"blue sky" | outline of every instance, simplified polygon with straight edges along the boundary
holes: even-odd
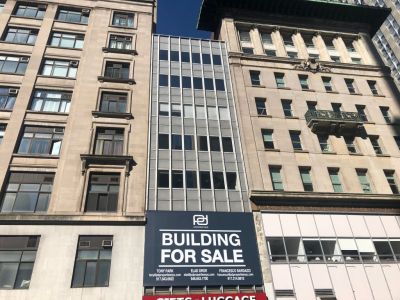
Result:
[[[196,30],[198,17],[202,0],[159,0],[158,7],[157,34],[178,35],[187,37],[206,38],[210,38],[210,33]]]

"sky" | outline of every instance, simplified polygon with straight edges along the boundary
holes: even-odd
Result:
[[[205,38],[209,38],[211,33],[196,30],[198,17],[202,0],[159,0],[158,5],[157,27],[156,32],[160,34],[173,35],[177,35],[186,37]]]

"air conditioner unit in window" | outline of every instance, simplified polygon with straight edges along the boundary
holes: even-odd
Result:
[[[82,9],[82,14],[87,15],[90,13],[90,9]]]
[[[9,90],[9,94],[12,95],[17,95],[19,91],[17,88],[10,88]]]
[[[79,61],[71,61],[70,64],[71,67],[78,67],[79,63]]]
[[[112,248],[113,244],[113,241],[111,240],[103,240],[102,243],[102,247],[105,248]]]
[[[63,133],[64,132],[64,128],[54,128],[54,133]]]
[[[29,62],[29,57],[21,57],[20,60],[20,62]]]
[[[39,4],[37,7],[39,8],[37,9],[41,9],[45,10],[47,7],[47,6],[43,4]]]
[[[90,247],[91,243],[90,245],[90,241],[80,241],[79,243],[79,247],[84,247],[85,248]]]

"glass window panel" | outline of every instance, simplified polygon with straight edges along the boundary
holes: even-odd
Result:
[[[77,259],[82,260],[97,260],[98,258],[99,251],[97,250],[79,250],[78,253]]]
[[[100,287],[104,287],[109,285],[109,279],[110,267],[111,263],[109,260],[105,261],[104,260],[98,262],[98,275],[97,279],[96,286]]]
[[[34,262],[36,258],[36,253],[38,252],[34,251],[24,251],[22,255],[21,261],[24,262]],[[1,262],[1,258],[0,260]]]
[[[305,254],[304,250],[303,245],[300,238],[284,238],[287,253],[289,260],[289,261],[293,261],[304,262],[305,260]]]
[[[19,267],[19,268],[15,284],[15,288],[18,289],[28,289],[30,284],[33,267],[34,264],[32,263],[21,263]]]
[[[72,287],[82,287],[84,282],[85,271],[86,267],[86,262],[84,261],[76,261],[74,270],[73,277]]]
[[[356,239],[356,241],[358,249],[363,261],[368,262],[377,262],[378,260],[373,243],[370,239]]]
[[[36,207],[36,203],[38,198],[38,193],[30,192],[31,193],[23,192],[25,193],[20,192],[17,196],[14,206],[13,211],[26,212],[34,212]]]
[[[338,243],[334,240],[322,239],[321,242],[322,248],[325,255],[325,258],[327,262],[341,262],[342,260],[341,253]]]
[[[286,261],[286,253],[284,243],[282,238],[270,238],[272,239],[268,239],[268,246],[271,257],[271,261],[273,262]]]
[[[0,251],[0,262],[17,262],[20,260],[22,253],[22,251]]]
[[[16,194],[14,193],[6,193],[4,197],[2,206],[1,211],[4,212],[11,212],[13,208],[15,202],[16,196]]]
[[[95,286],[96,278],[96,270],[97,262],[94,262],[88,261],[86,265],[86,269],[84,281],[84,286]]]
[[[0,263],[0,289],[13,289],[15,281],[17,274],[19,263]]]
[[[359,254],[355,241],[352,239],[338,239],[341,251],[346,262],[358,261],[360,260],[359,255]]]

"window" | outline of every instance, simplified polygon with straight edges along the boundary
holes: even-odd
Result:
[[[205,189],[211,189],[211,183],[210,172],[206,171],[200,171],[200,188]]]
[[[345,38],[344,43],[348,52],[352,53],[356,53],[357,52],[355,48],[352,40],[346,40]]]
[[[120,79],[125,80],[129,79],[129,74],[130,64],[128,63],[116,62],[112,62],[108,61],[107,63],[106,61],[105,72],[105,77],[115,79]]]
[[[130,36],[114,35],[110,35],[109,46],[107,46],[111,49],[127,50],[131,50],[132,48],[132,37]],[[83,44],[83,38],[82,40],[82,46]],[[167,58],[168,56],[168,50],[167,52]],[[160,50],[160,54],[162,50]]]
[[[193,85],[194,89],[200,90],[203,89],[203,83],[202,78],[198,77],[193,77]]]
[[[392,118],[390,112],[389,107],[384,107],[380,106],[380,109],[383,117],[386,123],[392,123]]]
[[[331,148],[329,142],[329,137],[326,135],[318,135],[318,137],[320,148],[322,152],[330,152],[331,150]]]
[[[286,76],[282,73],[274,73],[276,84],[278,89],[279,88],[285,88],[285,83],[284,76]]]
[[[228,172],[226,173],[227,181],[227,188],[230,190],[236,190],[237,188],[237,174],[233,172]]]
[[[357,64],[361,64],[362,62],[361,58],[355,57],[351,57],[351,59],[352,63]]]
[[[124,137],[124,129],[98,128],[96,132],[96,138],[95,145],[94,154],[99,155],[107,155],[114,156],[123,155]]]
[[[210,54],[206,53],[204,53],[203,52],[202,57],[203,64],[211,64],[211,58]]]
[[[301,133],[298,131],[290,131],[290,136],[293,148],[295,151],[298,150],[302,150],[303,148],[302,149],[301,136],[300,138]]]
[[[84,9],[78,10],[80,9],[64,8],[60,8],[58,11],[56,19],[59,21],[67,22],[72,23],[88,24],[89,15],[90,11],[89,9]]]
[[[353,154],[358,153],[358,150],[355,143],[355,137],[346,136],[344,138],[346,145],[347,148],[349,153]]]
[[[395,177],[395,171],[391,170],[384,170],[384,173],[388,183],[391,189],[393,194],[398,194],[400,193],[399,190],[396,178]]]
[[[322,79],[326,92],[332,92],[333,90],[332,81],[331,77],[322,77]]]
[[[259,86],[261,85],[260,72],[258,71],[250,70],[250,74],[251,84],[254,86]]]
[[[350,94],[356,94],[357,92],[354,84],[354,80],[352,79],[345,79],[345,82],[347,87]]]
[[[292,34],[287,33],[283,33],[282,35],[283,41],[285,46],[293,47],[295,46],[293,41]]]
[[[197,175],[196,171],[186,171],[186,188],[197,188]]]
[[[313,191],[313,187],[311,175],[311,170],[310,168],[300,167],[299,170],[303,186],[305,192],[306,191],[311,192]]]
[[[188,52],[182,51],[181,54],[181,61],[183,62],[190,63],[190,53]]]
[[[171,83],[171,87],[174,88],[180,88],[180,76],[171,75],[171,80],[170,78]]]
[[[307,107],[308,111],[316,111],[317,109],[317,102],[311,101],[307,101]]]
[[[174,150],[182,150],[182,137],[181,135],[173,134],[171,136],[171,149]]]
[[[373,243],[380,261],[382,262],[389,261],[394,261],[394,257],[390,244],[391,243],[387,240],[373,240]]]
[[[383,152],[379,142],[379,136],[370,136],[369,138],[371,142],[371,144],[373,147],[375,154],[379,155],[383,154]]]
[[[264,47],[264,51],[267,56],[276,56],[276,50],[272,37],[272,33],[268,32],[262,32],[261,35],[262,42]]]
[[[164,61],[168,61],[169,59],[169,52],[168,50],[164,50],[160,49],[159,52],[159,60],[162,61],[162,60]]]
[[[321,245],[319,240],[315,239],[307,238],[308,239],[303,239],[304,249],[305,247],[305,252],[307,256],[307,261],[312,262],[319,262],[324,261],[324,257]],[[321,300],[323,299],[319,298],[317,299]]]
[[[100,110],[101,112],[114,113],[126,113],[127,105],[127,94],[122,93],[102,92],[101,97],[100,106]]]
[[[371,91],[373,95],[379,95],[379,92],[377,88],[377,84],[376,81],[367,80],[367,82]]]
[[[49,76],[54,77],[59,77],[76,78],[77,71],[78,65],[78,61],[67,61],[59,60],[45,59],[44,63],[43,64],[41,75]]]
[[[254,53],[253,47],[249,30],[239,30],[239,38],[241,46],[243,53],[252,54]]]
[[[332,110],[336,113],[340,115],[341,113],[341,108],[342,104],[340,103],[332,103],[331,106],[332,106]]]
[[[167,134],[159,134],[158,137],[158,149],[169,149],[169,135]]]
[[[340,63],[341,61],[340,56],[335,55],[331,55],[330,57],[333,62],[335,62]]]
[[[366,114],[365,110],[365,106],[363,105],[356,105],[356,109],[358,113],[359,116],[363,122],[367,122],[368,120],[367,114]]]
[[[198,139],[199,151],[208,151],[208,144],[207,137],[205,136],[198,136]]]
[[[270,166],[269,168],[272,184],[274,192],[275,191],[282,191],[284,190],[283,186],[283,182],[281,176],[281,167],[279,166]]]
[[[172,170],[172,188],[183,188],[183,171],[179,170]]]
[[[182,76],[182,88],[184,88],[191,89],[192,85],[191,81],[191,77],[186,76]]]
[[[398,148],[400,151],[400,136],[395,136],[393,137]]]
[[[264,98],[255,98],[256,107],[258,116],[265,116],[267,115],[266,104],[266,99]]]
[[[218,91],[225,91],[225,85],[224,80],[220,79],[215,79],[215,84],[217,92]]]
[[[224,175],[223,172],[213,172],[213,175],[214,189],[225,189]]]
[[[178,62],[180,61],[180,55],[179,51],[175,51],[171,50],[170,53],[170,57],[171,61]]]
[[[222,140],[223,152],[233,152],[233,150],[232,139],[229,137],[222,137]]]
[[[7,185],[3,194],[1,212],[5,213],[12,212],[29,212],[33,213],[38,212],[46,212],[51,195],[53,182],[54,178],[54,174],[48,173],[38,173],[16,172],[11,172],[9,176]]]
[[[106,287],[109,285],[109,281],[111,261],[113,240],[113,236],[80,236],[79,239],[71,287],[73,288],[92,287]]]
[[[214,55],[216,54],[212,55],[213,63],[215,65],[222,65],[222,59],[220,55]]]
[[[4,138],[6,127],[6,125],[2,124],[0,124],[0,146]]]
[[[61,146],[64,132],[64,128],[54,127],[56,128],[48,127],[43,127],[25,126],[21,141],[18,150],[18,154],[45,155],[50,155],[55,156],[60,155]]]
[[[89,178],[88,191],[85,212],[117,212],[117,207],[119,190],[120,180],[120,175],[116,174],[92,173]]]
[[[160,103],[159,106],[159,116],[169,116],[169,104],[167,103]]]
[[[30,4],[26,4],[25,3],[21,4],[18,4],[14,13],[17,16],[22,17],[39,19],[43,19],[46,9],[46,5],[29,3]]]
[[[181,104],[171,104],[171,116],[174,117],[181,117],[182,113],[182,108]]]
[[[286,53],[287,51],[287,56],[290,58],[298,58],[298,54],[297,51],[288,51],[287,49]]]
[[[34,29],[23,28],[15,27],[9,27],[6,29],[6,33],[4,39],[6,42],[22,44],[28,44],[32,45],[35,44],[38,33],[38,30]]]
[[[219,137],[215,137],[211,136],[209,137],[210,141],[210,151],[221,151],[220,146],[220,142]]]
[[[40,239],[40,236],[1,236],[0,241],[0,289],[28,289],[30,284],[32,273]]]
[[[284,114],[285,117],[293,117],[292,105],[292,101],[290,100],[285,100],[285,99],[281,101],[282,105],[282,107]]]
[[[0,87],[0,110],[12,110],[14,106],[19,89],[15,88],[4,87]]]
[[[206,90],[209,90],[213,91],[214,89],[214,82],[212,78],[204,78],[204,85]]]
[[[0,73],[8,73],[21,74],[21,75],[25,73],[29,61],[29,57],[17,56],[6,56],[0,55]]]
[[[192,52],[192,63],[196,63],[200,64],[201,63],[200,54],[201,53],[196,53]]]
[[[192,135],[184,135],[184,149],[187,150],[194,150],[194,136]]]
[[[264,144],[264,148],[267,149],[274,149],[273,135],[273,131],[271,130],[266,129],[262,129],[262,133]]]
[[[329,176],[332,184],[333,189],[335,193],[341,193],[343,192],[343,188],[341,183],[339,173],[339,169],[328,169]]]
[[[308,76],[306,75],[298,75],[298,76],[302,90],[309,90]]]
[[[71,99],[72,95],[71,92],[66,92],[46,90],[34,90],[31,106],[30,110],[34,111],[43,112],[68,113],[69,112]]]
[[[158,173],[157,179],[158,183],[158,187],[161,188],[169,188],[169,171],[167,170],[159,170]]]
[[[363,192],[366,193],[372,193],[372,188],[368,178],[367,171],[368,170],[361,169],[357,169],[356,171],[361,187]]]
[[[271,262],[286,262],[287,260],[284,242],[282,238],[269,238],[267,241],[268,245],[268,249],[270,254],[270,258]]]
[[[159,85],[162,87],[168,87],[169,85],[169,77],[168,75],[160,74],[159,77]]]
[[[82,49],[83,47],[84,39],[84,35],[80,34],[69,33],[59,32],[53,32],[51,36],[50,43],[51,46],[56,47],[69,48]]]

